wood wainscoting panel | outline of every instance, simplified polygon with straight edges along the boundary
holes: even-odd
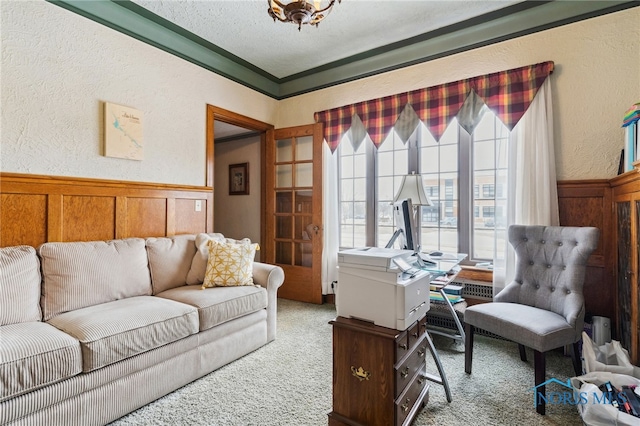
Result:
[[[27,244],[35,247],[47,241],[80,241],[107,240],[117,238],[170,236],[179,233],[213,232],[213,188],[205,186],[190,186],[68,177],[59,177],[0,172],[0,247]],[[196,200],[201,200],[201,211],[195,211]]]
[[[613,233],[613,207],[612,190],[608,180],[584,180],[580,181],[558,181],[558,190],[560,225],[565,226],[593,226],[600,229],[600,237],[597,248],[590,257],[587,268],[584,287],[585,306],[587,315],[592,315],[608,317],[614,322],[616,317],[616,293],[615,289],[613,255],[615,251]]]
[[[175,221],[175,234],[191,234],[201,232],[200,230],[205,228],[206,222],[207,200],[203,199],[198,200],[188,199],[175,199],[175,215],[177,219]],[[196,203],[200,202],[200,211],[196,211]]]
[[[42,194],[8,194],[2,193],[0,197],[0,246],[30,245],[36,247],[43,242],[47,240],[47,224],[46,220],[47,212],[47,196]]]
[[[89,241],[110,240],[116,238],[115,230],[116,206],[115,197],[87,196],[81,196],[71,195],[63,197],[63,202],[62,241]]]
[[[140,236],[149,237],[160,237],[166,235],[167,223],[167,200],[154,198],[137,198],[131,197],[127,199],[127,237],[136,237]]]

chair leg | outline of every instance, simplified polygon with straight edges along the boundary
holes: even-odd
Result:
[[[521,344],[518,344],[519,349],[520,357],[523,362],[527,362],[527,360],[525,346]]]
[[[582,368],[579,351],[579,342],[575,342],[572,346],[571,356],[573,364],[574,370],[576,376],[582,375]]]
[[[465,326],[465,371],[467,374],[471,374],[472,364],[473,340],[474,336],[474,326],[467,323]]]
[[[545,406],[546,390],[544,385],[546,374],[546,369],[545,352],[540,352],[534,349],[534,370],[535,380],[536,402],[536,409],[537,413],[541,415],[545,415]]]

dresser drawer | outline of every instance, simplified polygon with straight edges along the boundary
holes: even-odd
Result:
[[[425,369],[422,366],[411,379],[410,383],[398,398],[396,399],[395,404],[396,420],[395,422],[396,426],[401,426],[405,421],[409,415],[414,413],[420,409],[420,405],[424,400],[425,404],[428,398],[428,391],[429,385],[424,373]],[[415,416],[411,415],[411,419]]]
[[[420,330],[420,329],[419,325],[420,321],[416,321],[407,331],[407,337],[409,345],[409,349],[410,348],[419,340],[423,333]]]
[[[395,359],[400,360],[408,353],[411,346],[409,342],[408,336],[409,336],[408,330],[405,330],[397,336],[395,341],[396,345],[395,350]]]
[[[425,357],[428,350],[428,346],[425,335],[423,333],[421,341],[415,346],[413,346],[413,352],[411,353],[395,367],[394,366],[396,382],[394,398],[398,396],[406,387],[410,382],[418,370],[419,371],[425,363]]]

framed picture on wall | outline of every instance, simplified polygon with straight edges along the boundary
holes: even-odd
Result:
[[[229,165],[229,195],[249,195],[249,170],[248,163],[241,163],[239,164],[233,164]]]

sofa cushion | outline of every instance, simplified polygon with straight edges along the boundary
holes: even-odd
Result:
[[[213,233],[209,234],[201,233],[197,235],[195,240],[196,252],[192,260],[192,264],[188,273],[186,283],[190,285],[202,283],[204,280],[207,262],[209,255],[208,241],[212,240],[224,242],[225,240],[224,235],[219,233]]]
[[[223,286],[236,286],[253,285],[252,274],[255,253],[258,248],[258,244],[252,243],[247,239],[237,243],[220,242],[212,240],[208,242],[209,250],[209,256],[202,288],[208,287]]]
[[[151,282],[144,239],[136,238],[107,241],[59,243],[45,243],[38,248],[41,259],[43,277],[42,290],[42,299],[43,317],[46,321],[61,313],[116,300],[131,297],[151,294]]]
[[[0,327],[0,335],[2,343],[0,347],[0,401],[5,400],[68,378],[78,374],[82,371],[82,360],[79,341],[67,334],[43,322],[26,322],[17,324],[8,325]]]
[[[169,289],[185,285],[187,275],[190,269],[196,251],[195,242],[195,235],[181,235],[168,238],[147,238],[146,245],[152,282],[153,295]]]
[[[41,286],[40,263],[34,248],[29,246],[17,246],[0,248],[0,326],[5,325],[33,321],[40,321],[42,317],[40,306],[40,292]]]
[[[83,371],[88,372],[178,340],[198,332],[198,313],[194,307],[162,298],[150,296],[138,296],[84,308],[61,314],[51,319],[48,323],[78,339],[82,348]]]
[[[161,293],[156,297],[169,299],[195,306],[198,311],[200,326],[200,331],[209,329],[217,325],[263,309],[267,307],[267,292],[265,288],[258,286],[220,287],[202,289],[200,285],[192,285],[175,288]]]

